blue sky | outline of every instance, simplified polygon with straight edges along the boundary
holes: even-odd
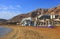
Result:
[[[19,14],[23,14],[31,11],[39,8],[51,8],[56,6],[60,4],[60,0],[0,0],[0,18],[7,19],[9,19]]]

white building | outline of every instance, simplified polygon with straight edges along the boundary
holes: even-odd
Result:
[[[45,15],[40,15],[35,18],[35,20],[30,17],[26,18],[23,18],[21,22],[22,26],[48,26],[49,24],[54,25],[54,20],[57,20],[58,19],[58,15],[56,15],[44,14]]]
[[[21,22],[22,24],[22,26],[34,26],[34,22],[31,17],[27,17],[29,18],[23,18]]]

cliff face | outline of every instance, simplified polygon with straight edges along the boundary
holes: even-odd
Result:
[[[43,9],[41,8],[33,11],[26,14],[21,14],[12,18],[12,19],[9,20],[12,21],[16,21],[14,22],[18,21],[21,21],[23,18],[28,17],[32,17],[33,18],[39,15],[44,14],[59,14],[60,16],[60,5],[58,5],[58,6],[53,8],[47,9]]]

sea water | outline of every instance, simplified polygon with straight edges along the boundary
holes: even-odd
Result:
[[[7,34],[13,30],[11,28],[7,28],[2,26],[0,26],[0,37],[2,37],[6,35]]]

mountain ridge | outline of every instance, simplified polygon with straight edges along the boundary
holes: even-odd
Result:
[[[10,21],[14,21],[17,22],[18,20],[18,22],[22,20],[23,18],[30,17],[34,18],[35,17],[42,14],[60,14],[60,5],[56,6],[58,7],[49,8],[49,9],[40,8],[33,11],[26,14],[21,14],[16,16],[11,19],[10,20]]]

